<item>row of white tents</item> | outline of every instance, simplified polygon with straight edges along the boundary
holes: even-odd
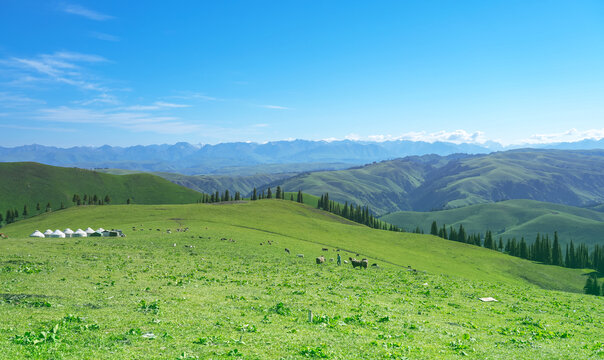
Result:
[[[102,228],[95,230],[89,227],[86,230],[78,229],[74,231],[68,228],[63,231],[57,230],[53,231],[49,229],[43,233],[36,229],[29,237],[46,238],[63,238],[97,236],[122,236],[121,231],[117,230],[112,231],[108,231]],[[113,232],[117,232],[119,234],[110,234]]]

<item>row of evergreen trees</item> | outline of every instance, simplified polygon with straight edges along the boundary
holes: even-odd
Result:
[[[431,226],[430,234],[446,239],[471,244],[506,253],[513,256],[543,263],[571,268],[588,268],[596,270],[599,274],[604,274],[604,246],[595,245],[591,253],[585,243],[575,245],[572,239],[563,252],[557,232],[554,232],[553,241],[550,238],[549,234],[543,235],[537,234],[535,241],[529,245],[522,236],[519,242],[516,238],[509,238],[504,242],[501,236],[498,241],[494,239],[491,231],[487,230],[484,235],[480,234],[467,234],[462,224],[457,230],[450,225],[449,229],[444,225],[440,228],[435,220]],[[594,284],[592,287],[597,285],[597,279]]]
[[[368,206],[361,207],[360,205],[349,204],[346,201],[343,206],[338,202],[329,199],[329,194],[325,193],[318,201],[318,208],[338,215],[355,222],[363,224],[372,228],[399,232],[402,231],[399,227],[382,221],[374,217]]]
[[[79,194],[74,194],[72,198],[72,202],[76,205],[99,205],[110,204],[111,200],[110,196],[109,195],[105,195],[104,199],[100,197],[95,194],[93,195],[84,194],[82,198]]]
[[[25,204],[21,213],[16,209],[12,209],[6,210],[4,217],[0,211],[0,228],[4,224],[8,224],[13,223],[18,220],[27,218],[31,214],[28,208],[27,204]],[[34,215],[41,213],[41,204],[37,202],[36,207],[36,212]],[[52,211],[51,203],[49,201],[46,206],[44,211],[48,212]],[[66,207],[62,201],[59,209],[63,209]]]

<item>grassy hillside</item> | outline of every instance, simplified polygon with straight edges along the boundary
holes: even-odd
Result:
[[[373,230],[290,201],[267,200],[227,205],[96,206],[73,208],[12,224],[4,229],[10,238],[0,241],[0,283],[4,284],[0,300],[0,311],[4,316],[0,328],[0,359],[29,358],[147,358],[151,359],[248,358],[456,358],[466,354],[474,358],[559,359],[596,357],[604,352],[600,320],[603,316],[602,298],[543,289],[534,285],[578,291],[584,281],[581,271],[540,265],[486,250],[433,237]],[[127,238],[49,239],[30,239],[24,236],[36,228],[92,227],[119,227],[126,230]],[[329,261],[317,266],[313,257],[324,254],[327,259],[336,257],[336,246],[347,259],[351,251],[380,264],[380,268],[353,270],[348,263],[340,267]],[[500,301],[485,304],[477,298],[491,295]],[[175,232],[177,227],[189,227],[189,232]],[[313,314],[313,322],[308,322],[308,310]],[[420,271],[407,271],[407,264]]]
[[[530,200],[510,200],[494,203],[473,205],[454,209],[429,212],[413,212],[405,211],[392,213],[379,218],[382,220],[409,229],[414,229],[419,225],[425,232],[429,232],[432,221],[436,221],[441,227],[444,223],[458,228],[460,224],[470,233],[483,233],[488,229],[493,231],[494,235],[509,238],[515,237],[519,240],[523,235],[528,242],[532,242],[538,233],[547,233],[551,235],[557,230],[562,244],[569,243],[571,239],[575,242],[583,242],[590,245],[604,242],[604,214],[593,210]]]
[[[576,206],[583,206],[604,202],[604,157],[601,151],[570,151],[525,149],[473,156],[459,155],[444,157],[433,155],[418,157],[411,157],[371,164],[360,168],[346,170],[305,174],[272,184],[281,185],[290,192],[299,189],[318,196],[326,192],[336,201],[369,205],[378,215],[396,211],[428,211],[460,207],[474,204],[495,202],[513,199],[529,199]]]
[[[174,184],[157,176],[144,173],[120,176],[73,168],[64,168],[32,163],[0,163],[0,211],[3,215],[9,209],[17,209],[21,215],[23,208],[26,204],[31,215],[44,211],[49,201],[53,210],[59,209],[62,202],[67,207],[73,205],[72,200],[74,193],[81,194],[98,195],[101,199],[109,195],[113,204],[125,204],[127,199],[131,198],[133,203],[143,204],[188,203],[193,203],[199,199],[200,194],[194,191]],[[41,211],[36,211],[36,203],[41,204]]]

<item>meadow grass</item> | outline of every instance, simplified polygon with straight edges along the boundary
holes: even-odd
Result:
[[[41,359],[88,359],[111,358],[140,359],[287,359],[310,358],[347,359],[413,359],[466,357],[485,359],[586,359],[604,356],[603,299],[580,294],[543,289],[537,286],[578,291],[584,280],[583,271],[541,265],[490,251],[433,237],[374,230],[291,201],[265,200],[238,204],[97,206],[74,208],[21,221],[3,229],[10,237],[0,241],[0,359],[34,358]],[[26,236],[35,229],[88,227],[123,228],[127,238],[32,239]],[[351,264],[334,265],[338,247],[343,258],[366,257],[380,267],[353,271]],[[322,254],[328,259],[325,264],[315,265],[315,257]],[[483,303],[478,297],[494,296],[499,302]],[[187,233],[175,230],[188,227]]]

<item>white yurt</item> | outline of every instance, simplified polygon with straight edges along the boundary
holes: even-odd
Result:
[[[74,232],[74,231],[69,228],[68,228],[63,231],[63,233],[66,235],[64,236],[69,238],[73,236]]]
[[[84,231],[89,235],[95,232],[96,231],[89,227]]]
[[[45,235],[47,237],[53,233],[53,231],[49,229],[48,229],[42,234]]]
[[[34,232],[29,236],[32,237],[43,238],[46,236],[38,230],[34,230],[36,231]]]
[[[50,237],[55,238],[65,238],[65,234],[58,229],[56,229],[50,236]]]
[[[88,234],[83,230],[81,229],[77,229],[72,236],[73,237],[87,237]]]
[[[102,233],[106,230],[102,228],[102,227],[98,229],[97,228],[96,232]]]

